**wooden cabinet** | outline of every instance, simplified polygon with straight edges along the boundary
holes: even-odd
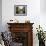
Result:
[[[6,23],[9,25],[8,29],[9,27],[9,31],[11,31],[13,39],[15,40],[12,40],[19,43],[23,43],[23,45],[21,46],[33,46],[33,30],[31,29],[33,29],[32,25],[34,24],[32,23]]]

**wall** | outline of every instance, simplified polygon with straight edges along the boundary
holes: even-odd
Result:
[[[19,22],[23,22],[27,19],[28,19],[32,22],[37,23],[38,22],[39,24],[39,21],[40,17],[39,19],[40,11],[40,0],[39,1],[37,0],[30,0],[32,1],[28,0],[29,1],[25,0],[17,0],[19,1],[15,0],[3,0],[2,3],[2,18],[3,26],[5,26],[8,20],[9,21],[11,19],[15,19],[19,20]],[[21,5],[27,5],[27,16],[14,16],[14,5],[16,5],[17,4],[21,4],[19,5],[23,4]],[[18,19],[18,18],[19,18],[20,19]],[[23,19],[22,20],[22,18],[23,18]],[[38,21],[37,22],[37,20],[38,20]],[[5,27],[5,29],[6,29],[6,28]]]
[[[34,46],[38,46],[38,40],[36,36],[36,26],[37,28],[39,24],[44,28],[42,29],[46,30],[45,26],[46,28],[46,20],[45,22],[46,18],[46,14],[44,14],[45,11],[44,7],[45,9],[44,5],[44,1],[46,0],[42,1],[44,0],[2,0],[2,21],[3,29],[1,30],[6,31],[8,30],[8,27],[7,22],[11,19],[16,19],[20,21],[18,22],[25,22],[25,20],[30,20],[31,23],[34,23],[33,28],[33,44]],[[23,5],[27,5],[27,16],[14,16],[14,5],[19,5],[17,4]],[[43,10],[44,12],[42,12]]]
[[[0,31],[2,31],[2,0],[0,0]]]
[[[46,18],[46,0],[40,0],[40,23],[43,28],[44,31],[46,31],[46,20],[45,22]]]
[[[40,6],[41,12],[45,13],[46,11],[46,0],[40,0]]]

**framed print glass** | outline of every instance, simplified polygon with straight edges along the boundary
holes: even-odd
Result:
[[[21,16],[19,15],[23,16],[26,16],[27,14],[27,5],[14,5],[14,16]]]

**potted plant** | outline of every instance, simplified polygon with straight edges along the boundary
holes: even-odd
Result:
[[[37,33],[36,36],[38,36],[39,44],[39,46],[45,46],[45,37],[42,27],[41,28],[39,24],[39,28],[35,28],[37,29]]]

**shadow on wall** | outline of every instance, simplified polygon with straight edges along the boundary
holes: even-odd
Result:
[[[41,13],[45,13],[46,15],[46,0],[40,0],[40,9]]]
[[[0,0],[0,31],[2,31],[2,0]]]

